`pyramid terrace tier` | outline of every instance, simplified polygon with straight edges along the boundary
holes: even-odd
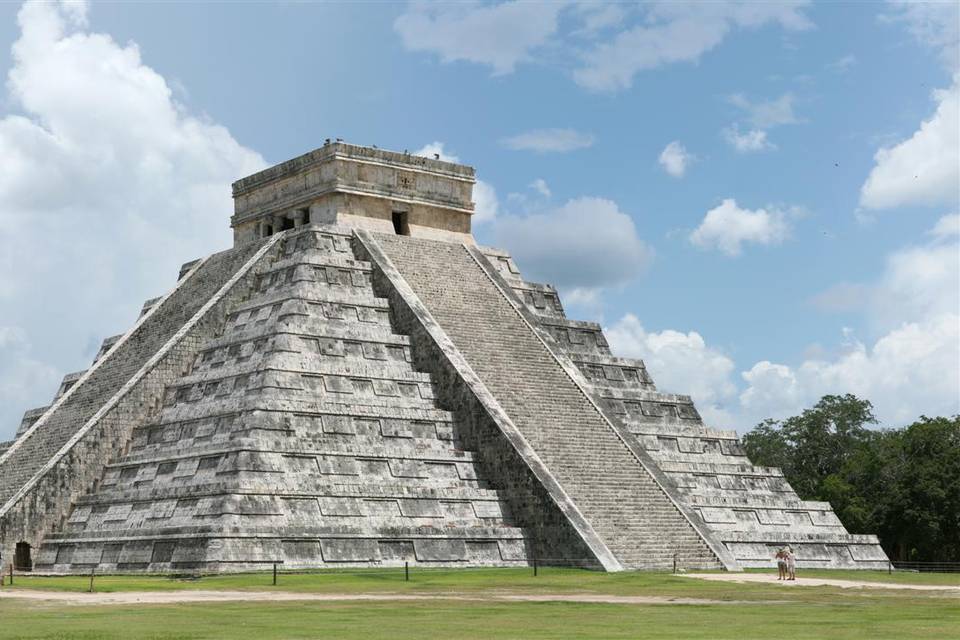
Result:
[[[255,394],[291,397],[316,398],[333,402],[414,407],[433,407],[433,391],[429,376],[398,367],[392,368],[385,365],[380,369],[347,363],[322,361],[295,357],[284,362],[282,358],[270,358],[271,363],[250,363],[198,373],[184,378],[168,387],[164,401],[164,407],[200,402],[210,398],[227,398]]]
[[[577,353],[567,353],[568,357],[584,376],[594,390],[600,393],[611,390],[630,390],[641,389],[649,391],[656,391],[655,386],[642,360],[630,358],[622,358],[610,355]]]
[[[177,536],[126,538],[105,538],[93,541],[68,539],[43,545],[37,563],[38,568],[55,571],[85,573],[96,567],[105,572],[148,573],[171,571],[229,572],[268,569],[275,564],[284,569],[328,567],[335,568],[382,566],[403,566],[405,562],[441,567],[476,566],[514,566],[527,564],[526,541],[514,531],[460,529],[444,535],[395,531],[382,536],[335,534],[321,537],[318,532],[291,533],[283,536],[247,533],[226,537],[190,535]]]

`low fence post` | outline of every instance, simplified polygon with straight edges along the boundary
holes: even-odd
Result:
[[[888,575],[892,574],[892,563],[888,558]]]
[[[538,564],[537,557],[535,554],[533,557],[533,563],[534,577],[538,577]]]
[[[273,563],[273,586],[277,586],[277,563]]]
[[[12,563],[11,563],[9,567],[9,571],[10,585],[13,586],[14,582],[14,567]]]
[[[89,593],[94,593],[94,585],[95,567],[92,567],[90,576]]]
[[[673,574],[677,574],[677,555],[676,552],[673,556]]]
[[[405,561],[405,581],[409,583],[409,561]]]

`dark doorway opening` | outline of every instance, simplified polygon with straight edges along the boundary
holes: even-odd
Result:
[[[284,217],[286,218],[283,218],[281,231],[285,231],[294,228],[295,224],[293,219]]]
[[[392,219],[393,225],[396,235],[410,235],[408,220],[408,212],[392,212]]]
[[[31,546],[25,542],[18,542],[15,547],[14,568],[19,571],[32,571]]]

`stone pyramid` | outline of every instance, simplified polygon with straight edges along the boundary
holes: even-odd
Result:
[[[0,542],[5,558],[24,568],[67,572],[228,571],[271,567],[378,566],[408,562],[440,566],[511,566],[534,562],[588,566],[611,570],[672,567],[737,569],[771,564],[775,547],[792,544],[802,566],[879,567],[887,560],[875,537],[848,534],[827,504],[800,500],[777,469],[755,467],[745,456],[734,433],[706,428],[689,397],[658,392],[641,361],[612,356],[598,324],[567,319],[554,287],[524,281],[508,253],[476,245],[470,233],[474,173],[471,167],[341,143],[332,144],[234,183],[234,248],[184,265],[174,291],[146,303],[137,324],[125,334],[107,339],[89,370],[66,376],[51,406],[26,412],[15,441],[0,446]]]

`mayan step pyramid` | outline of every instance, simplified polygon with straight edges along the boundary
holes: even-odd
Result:
[[[539,562],[609,569],[769,567],[776,547],[792,544],[801,566],[876,568],[888,560],[874,536],[849,535],[827,504],[800,500],[777,469],[753,466],[733,433],[706,427],[689,397],[658,392],[641,361],[612,356],[599,324],[567,319],[554,287],[524,281],[508,253],[476,245],[471,233],[472,167],[338,142],[235,182],[234,248],[184,265],[173,291],[148,303],[130,331],[107,339],[89,370],[68,375],[49,407],[27,411],[14,441],[0,446],[0,539],[4,558],[25,569],[70,572],[214,571],[378,565],[507,566]]]

